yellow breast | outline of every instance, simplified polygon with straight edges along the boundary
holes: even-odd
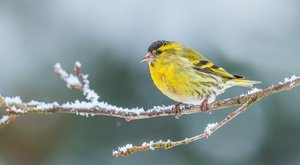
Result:
[[[150,72],[154,83],[161,92],[165,95],[174,100],[178,102],[182,102],[186,103],[190,101],[191,100],[198,100],[199,102],[199,94],[195,93],[197,92],[201,92],[199,86],[199,84],[195,83],[191,83],[193,76],[191,76],[191,67],[183,66],[187,64],[181,63],[177,60],[177,61],[165,63],[158,61],[152,64],[149,63]]]

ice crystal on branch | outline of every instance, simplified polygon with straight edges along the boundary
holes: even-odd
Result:
[[[1,119],[0,120],[0,125],[2,125],[6,123],[9,119],[9,115],[3,115]]]
[[[217,123],[211,123],[209,124],[208,124],[204,130],[204,132],[205,132],[210,136],[212,132],[212,128],[213,129],[219,124]]]

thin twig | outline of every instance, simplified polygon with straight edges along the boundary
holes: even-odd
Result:
[[[246,110],[249,105],[255,100],[251,99],[250,99],[240,107],[218,123],[212,124],[212,126],[208,125],[206,129],[200,134],[192,137],[177,141],[169,141],[171,140],[165,141],[160,141],[162,140],[155,142],[151,141],[150,143],[144,143],[140,146],[134,146],[130,144],[127,144],[127,145],[123,147],[119,147],[117,151],[113,151],[113,156],[118,157],[127,156],[136,152],[141,151],[145,151],[157,149],[169,149],[177,146],[182,145],[188,144],[195,141],[209,136],[238,115]]]
[[[9,114],[11,115],[3,115],[0,119],[0,129],[7,125],[8,125],[13,121],[16,119],[17,115],[13,114]]]

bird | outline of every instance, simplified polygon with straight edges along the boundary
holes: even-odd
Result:
[[[223,68],[216,65],[198,52],[180,43],[174,41],[158,40],[151,44],[148,48],[146,56],[142,60],[141,62],[148,62],[151,77],[155,85],[164,95],[177,102],[174,109],[175,113],[180,113],[180,105],[182,104],[200,105],[200,108],[204,111],[208,111],[212,108],[208,104],[213,102],[217,96],[225,92],[226,89],[234,86],[251,87],[255,84],[262,83],[259,81],[247,80],[242,76],[229,73]]]

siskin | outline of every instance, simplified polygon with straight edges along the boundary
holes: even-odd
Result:
[[[155,85],[162,93],[178,103],[175,107],[175,111],[178,112],[180,103],[200,105],[203,110],[209,110],[208,104],[214,101],[217,96],[225,92],[224,90],[233,86],[251,87],[255,84],[261,83],[259,81],[255,81],[243,79],[243,76],[235,75],[229,73],[224,69],[214,64],[198,52],[177,42],[160,40],[152,43],[148,48],[148,53],[141,62],[148,62],[151,76]]]

